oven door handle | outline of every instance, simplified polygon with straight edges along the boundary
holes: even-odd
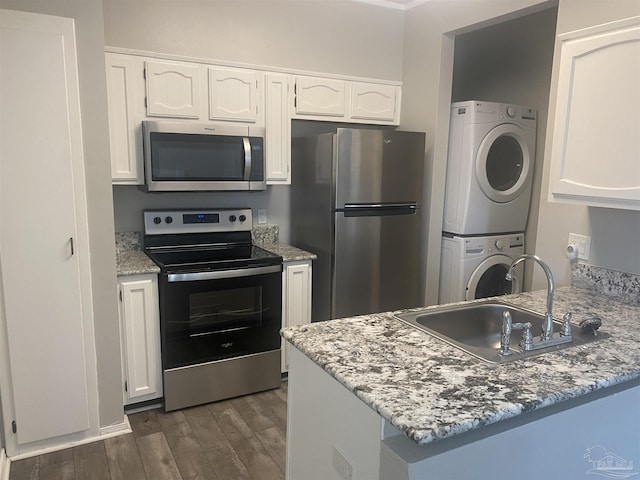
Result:
[[[272,266],[267,266],[241,269],[227,270],[174,274],[168,274],[168,282],[180,282],[191,281],[210,280],[236,278],[275,273],[279,273],[283,270],[281,265],[274,265]]]

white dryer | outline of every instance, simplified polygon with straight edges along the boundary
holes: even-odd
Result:
[[[524,253],[524,233],[518,234],[464,237],[456,236],[442,236],[441,267],[439,289],[439,304],[471,300],[513,293],[520,293],[522,288],[523,272],[522,264],[517,266],[513,282],[507,281],[505,277],[511,262],[520,255]]]
[[[480,101],[453,102],[451,110],[443,231],[458,235],[469,235],[520,232],[525,230],[531,196],[536,136],[536,111],[530,107]]]

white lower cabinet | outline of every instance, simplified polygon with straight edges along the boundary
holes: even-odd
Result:
[[[130,276],[119,278],[118,284],[120,308],[120,326],[121,332],[124,399],[125,405],[162,397],[162,375],[160,351],[159,310],[157,274]]]
[[[305,261],[285,262],[283,266],[283,283],[282,296],[283,300],[282,309],[282,328],[298,325],[310,324],[311,320],[311,304],[312,286],[311,282],[312,274],[311,260]],[[281,370],[283,373],[288,371],[289,365],[289,343],[283,340],[282,347],[281,364]]]

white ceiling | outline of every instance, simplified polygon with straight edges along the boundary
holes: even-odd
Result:
[[[407,10],[412,8],[418,5],[425,3],[430,0],[353,0],[358,2],[381,6],[387,8],[401,10]]]

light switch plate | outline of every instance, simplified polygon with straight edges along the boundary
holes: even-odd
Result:
[[[577,234],[573,233],[569,233],[568,245],[573,245],[576,249],[578,253],[578,259],[585,260],[589,260],[590,252],[591,241],[591,237]]]
[[[267,222],[267,213],[266,209],[258,209],[258,224],[266,224]]]

